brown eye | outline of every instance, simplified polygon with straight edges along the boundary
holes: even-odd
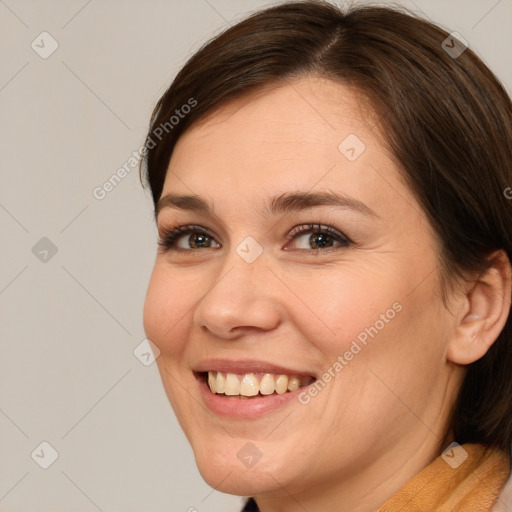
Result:
[[[353,243],[348,238],[340,232],[329,226],[327,226],[308,224],[310,225],[298,226],[289,234],[288,238],[296,242],[299,246],[291,250],[299,250],[314,251],[318,252],[323,249],[329,250],[339,247],[347,247]]]
[[[174,250],[190,251],[192,249],[217,248],[221,246],[214,239],[205,229],[198,226],[185,226],[172,229],[163,229],[158,242],[163,252]]]

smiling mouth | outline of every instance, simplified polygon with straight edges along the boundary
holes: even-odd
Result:
[[[280,374],[264,373],[252,373],[242,374],[228,373],[217,371],[200,372],[200,374],[212,393],[226,397],[243,399],[274,395],[279,395],[295,391],[314,382],[315,378],[310,376],[305,377],[301,376]]]

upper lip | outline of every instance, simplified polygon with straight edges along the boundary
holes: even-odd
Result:
[[[210,371],[216,371],[224,373],[244,374],[251,373],[265,373],[303,377],[313,377],[312,372],[289,368],[272,363],[259,360],[237,360],[239,361],[224,359],[212,359],[208,360],[203,360],[194,367],[195,372],[200,373]]]

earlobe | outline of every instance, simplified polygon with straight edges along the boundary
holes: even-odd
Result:
[[[491,265],[480,277],[468,285],[467,290],[461,299],[464,303],[457,321],[453,336],[449,343],[446,356],[449,361],[462,365],[470,364],[484,356],[495,341],[504,327],[510,312],[511,284],[511,271],[510,262],[504,250],[500,250],[493,253],[489,258]]]

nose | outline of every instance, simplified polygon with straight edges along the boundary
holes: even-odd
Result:
[[[275,278],[267,267],[266,259],[262,254],[255,262],[247,263],[234,251],[225,259],[221,272],[215,273],[205,287],[205,293],[195,309],[193,317],[194,324],[203,330],[207,330],[216,337],[228,340],[235,339],[251,331],[268,331],[276,328],[279,324],[281,316],[279,303],[277,299]]]

